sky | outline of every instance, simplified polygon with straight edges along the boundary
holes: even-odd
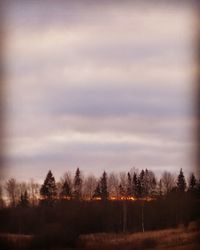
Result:
[[[194,53],[195,20],[193,9],[185,5],[148,4],[143,2],[119,1],[47,1],[17,1],[6,5],[6,47],[5,51],[6,79],[6,175],[21,180],[31,179],[42,180],[50,168],[57,178],[67,171],[75,172],[77,166],[86,174],[94,174],[98,176],[105,170],[109,172],[127,171],[134,167],[138,169],[147,168],[158,174],[165,171],[178,173],[181,167],[187,174],[194,170],[193,152],[194,146],[194,74],[195,70]]]

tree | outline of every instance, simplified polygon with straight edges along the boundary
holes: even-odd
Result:
[[[194,193],[196,191],[197,185],[197,181],[193,173],[192,173],[189,178],[189,182],[188,191],[192,193]]]
[[[0,184],[0,208],[4,207],[5,203],[4,204],[3,193],[3,189],[1,183]]]
[[[104,171],[101,180],[100,178],[100,182],[101,196],[102,200],[107,200],[109,196],[108,190],[107,187],[107,175],[105,171]]]
[[[122,185],[121,183],[119,186],[119,191],[120,197],[125,197],[126,193],[126,192],[123,186]]]
[[[137,178],[137,174],[134,172],[133,176],[132,185],[132,192],[135,197],[137,197],[138,193],[137,189],[138,183],[136,182],[138,182]]]
[[[93,195],[93,198],[102,198],[101,187],[100,189],[100,184],[98,183]]]
[[[118,175],[114,173],[110,173],[108,177],[108,191],[110,196],[113,197],[119,198],[119,182]]]
[[[126,196],[128,197],[132,196],[132,181],[130,173],[128,171],[127,177],[127,181]]]
[[[74,190],[73,195],[74,199],[79,200],[81,199],[82,193],[82,181],[81,174],[79,168],[77,168],[74,179]]]
[[[177,187],[178,191],[182,193],[183,192],[185,191],[186,187],[186,183],[185,178],[181,167],[180,172],[178,176],[177,185]]]
[[[40,191],[40,187],[38,183],[37,183],[32,179],[31,178],[29,185],[29,198],[31,206],[34,206],[38,204],[38,199]]]
[[[20,199],[18,205],[21,207],[28,207],[29,205],[30,204],[28,194],[26,189],[25,192],[21,194]]]
[[[97,185],[97,181],[95,177],[96,176],[91,175],[87,177],[84,182],[83,189],[83,193],[82,191],[83,195],[82,193],[84,199],[89,200],[87,199],[91,200],[93,198],[94,192],[94,191]]]
[[[156,181],[155,174],[151,171],[147,169],[145,170],[146,171],[142,170],[139,177],[140,179],[142,191],[142,195],[144,196],[155,195],[157,183]]]
[[[65,196],[67,189],[69,189],[71,193],[71,199],[73,196],[73,180],[71,172],[68,171],[63,174],[63,175],[60,179],[60,181],[56,184],[57,186],[57,191],[59,195],[60,198],[66,198]],[[62,192],[64,191],[64,193]],[[64,190],[63,189],[64,187]]]
[[[125,197],[126,195],[126,190],[127,176],[126,172],[120,172],[119,177],[119,181],[120,185],[118,186],[119,190],[119,193],[120,197]]]
[[[157,189],[156,191],[157,185],[157,181],[155,177],[153,177],[150,183],[150,195],[156,195],[156,193]]]
[[[164,195],[169,194],[171,192],[175,185],[175,179],[173,175],[169,172],[165,171],[162,175],[161,179],[162,185],[162,190]]]
[[[155,175],[152,171],[148,171],[148,186],[147,184],[148,190],[148,194],[150,195],[154,195],[156,194],[157,182]]]
[[[67,173],[66,171],[61,179],[61,181],[62,185],[65,181],[67,181],[71,189],[73,189],[73,180],[72,175],[70,171],[67,171]]]
[[[72,197],[72,191],[70,186],[67,180],[66,179],[62,185],[61,189],[60,196],[62,199],[71,199]]]
[[[138,196],[141,197],[145,195],[145,174],[144,170],[142,170],[139,175],[139,177],[137,183]]]
[[[161,179],[160,178],[158,185],[158,189],[157,193],[159,197],[162,197],[163,193],[163,184]]]
[[[143,179],[142,180],[143,190],[143,194],[144,196],[148,196],[150,191],[150,186],[149,175],[149,171],[147,168],[144,172]]]
[[[196,187],[196,193],[199,198],[200,198],[200,178],[197,182]]]
[[[142,197],[143,195],[143,190],[141,182],[141,180],[142,179],[138,178],[137,183],[137,197]]]
[[[10,202],[10,206],[14,207],[16,206],[19,199],[19,191],[17,183],[15,179],[13,178],[9,179],[6,183],[6,187],[5,187],[7,192],[8,198]]]
[[[55,199],[55,198],[57,194],[57,188],[56,186],[55,179],[51,171],[49,171],[43,184],[41,187],[40,191],[40,195],[46,200],[50,200],[48,201]]]
[[[102,177],[101,177],[99,182],[94,192],[93,198],[94,197],[98,197],[102,199],[100,200],[107,200],[109,196],[107,185],[107,175],[105,171],[104,170]]]

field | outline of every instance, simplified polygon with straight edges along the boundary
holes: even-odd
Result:
[[[199,237],[200,233],[196,223],[192,222],[188,228],[181,226],[176,229],[171,229],[155,231],[150,231],[146,232],[120,234],[104,233],[95,234],[81,235],[76,243],[73,248],[63,247],[59,248],[48,248],[54,250],[64,250],[75,249],[82,250],[80,249],[91,250],[130,250],[153,249],[162,250],[166,249],[181,250],[195,250],[199,249],[200,243]],[[27,235],[0,234],[1,245],[1,250],[12,249],[37,249],[32,244],[33,236]],[[42,249],[47,249],[45,248],[39,248]]]
[[[181,227],[177,229],[172,229],[156,231],[151,231],[142,233],[126,234],[100,234],[82,235],[80,238],[80,246],[82,249],[101,250],[99,249],[110,250],[114,250],[114,249],[118,250],[123,249],[123,250],[150,249],[160,249],[187,250],[193,250],[200,249],[199,244],[200,246],[200,242],[198,238],[200,234],[193,222],[188,229]]]

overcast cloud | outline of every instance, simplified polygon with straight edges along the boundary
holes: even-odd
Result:
[[[149,168],[159,173],[165,170],[178,172],[181,166],[187,173],[193,170],[192,152],[194,147],[193,136],[194,121],[193,116],[193,85],[195,68],[194,57],[194,14],[191,8],[184,6],[157,5],[121,3],[117,2],[99,3],[66,1],[59,4],[48,4],[41,2],[30,1],[23,4],[17,4],[13,3],[7,6],[6,60],[7,76],[7,93],[6,97],[7,113],[7,135],[6,139],[8,175],[13,175],[20,179],[35,178],[41,180],[50,168],[58,178],[67,170],[75,171],[77,165],[86,173],[92,173],[99,175],[103,170],[119,172],[123,170],[127,171],[134,166],[139,169],[144,168]]]

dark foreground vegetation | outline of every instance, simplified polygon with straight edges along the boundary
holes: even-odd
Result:
[[[172,179],[172,176],[168,174],[163,175],[160,181],[157,181],[153,173],[147,170],[131,174],[129,173],[125,176],[124,183],[122,177],[116,188],[115,194],[112,190],[105,172],[93,187],[94,189],[90,197],[83,195],[83,179],[80,174],[80,170],[77,170],[73,182],[70,183],[69,179],[64,179],[59,191],[52,173],[49,171],[43,184],[40,188],[40,195],[34,200],[31,199],[30,194],[26,189],[17,196],[16,189],[17,185],[13,185],[13,181],[7,181],[8,198],[10,202],[7,204],[2,202],[0,210],[0,250],[13,249],[120,249],[165,249],[165,244],[171,249],[186,249],[185,247],[191,246],[187,249],[196,249],[199,243],[197,236],[199,232],[200,206],[199,183],[192,174],[187,185],[182,169],[176,179]],[[194,221],[197,222],[193,228],[191,226]],[[164,240],[158,239],[160,236]],[[168,241],[166,234],[168,234]]]
[[[47,246],[42,248],[34,247],[34,241],[33,236],[8,234],[4,235],[0,235],[1,243],[1,249],[42,249],[65,250],[75,249],[79,250],[83,249],[88,250],[103,250],[101,249],[110,250],[132,250],[153,249],[162,250],[167,249],[180,250],[199,250],[199,246],[200,242],[199,235],[200,232],[198,223],[192,222],[187,229],[181,226],[176,229],[169,229],[154,231],[150,231],[142,233],[125,233],[127,234],[102,233],[85,235],[81,235],[78,239],[76,243],[75,247],[65,246]]]
[[[191,221],[197,220],[200,216],[199,212],[200,202],[188,196],[177,196],[172,194],[162,199],[147,202],[149,201],[58,201],[50,206],[45,204],[42,204],[36,207],[28,208],[21,207],[15,208],[5,208],[0,210],[0,219],[1,223],[0,228],[2,235],[9,234],[27,235],[21,238],[23,243],[19,243],[20,248],[5,238],[1,238],[1,249],[52,249],[49,247],[69,247],[73,248],[80,247],[79,242],[80,235],[100,233],[115,233],[120,234],[124,232],[128,233],[157,230],[169,228],[177,228],[181,223],[186,230],[189,226]]]

